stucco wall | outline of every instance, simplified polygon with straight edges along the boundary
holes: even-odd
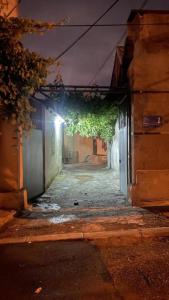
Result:
[[[147,26],[140,26],[136,34],[130,27],[130,37],[133,41],[134,45],[134,53],[132,62],[129,69],[129,78],[132,89],[140,92],[132,94],[132,131],[131,135],[132,149],[132,177],[131,196],[134,204],[139,206],[154,205],[164,205],[169,204],[169,193],[168,184],[164,185],[169,179],[169,160],[168,156],[169,150],[169,107],[168,102],[169,78],[168,73],[169,51],[169,39],[168,41],[169,30],[168,26]],[[169,14],[161,14],[159,13],[152,13],[144,15],[139,19],[141,23],[166,23],[169,17]],[[160,116],[162,121],[159,127],[155,128],[144,128],[143,121],[145,116]],[[144,188],[144,194],[142,190]]]
[[[93,139],[91,138],[82,137],[79,135],[77,135],[75,139],[75,150],[76,148],[79,154],[79,162],[84,162],[88,156],[93,154]]]
[[[102,140],[101,139],[97,139],[97,155],[106,155],[106,149]]]
[[[45,109],[45,127],[44,131],[45,139],[45,187],[48,187],[51,182],[54,178],[62,169],[62,158],[63,138],[63,126],[61,123],[57,122],[56,124],[55,119],[56,114],[48,111],[50,110]]]
[[[96,150],[97,150],[95,154],[93,152],[93,139],[91,138],[83,137],[78,134],[73,135],[75,136],[70,136],[64,135],[64,162],[75,163],[79,163],[88,161],[93,162],[97,162],[103,161],[97,156],[106,156],[106,151],[104,147],[103,148],[103,143],[101,139],[96,139],[96,145],[97,143]]]
[[[18,1],[16,0],[0,0],[0,15],[4,16],[8,15],[11,11],[10,17],[16,17],[18,14],[18,5],[16,8],[15,7],[16,6]],[[13,10],[13,7],[14,8],[16,9]]]
[[[19,190],[23,185],[22,159],[22,152],[21,137],[17,134],[15,126],[11,124],[11,122],[7,120],[6,121],[1,119],[0,122],[0,193],[5,192],[10,192]],[[11,0],[7,1],[0,1],[0,16],[6,15],[16,4],[18,0]],[[14,11],[10,16],[17,16],[17,11]]]
[[[18,132],[15,126],[11,124],[10,120],[4,121],[6,120],[0,120],[0,208],[6,208],[17,209],[22,208],[27,206],[27,197],[26,192],[23,188],[23,170],[22,149],[22,136],[21,132]]]
[[[22,150],[22,138],[16,134],[16,128],[8,121],[1,120],[0,123],[0,208],[19,209],[27,206],[27,196],[26,192],[23,188],[23,173]],[[0,1],[0,16],[6,16],[13,8],[16,4],[18,0],[9,0],[7,1]],[[15,9],[10,15],[10,17],[14,17],[18,15],[18,9]]]
[[[91,138],[82,137],[78,134],[71,136],[64,135],[64,158],[69,157],[69,163],[77,163],[84,162],[87,157],[88,156],[93,154],[93,139]],[[66,163],[66,160],[65,161]]]
[[[18,165],[19,167],[18,161],[19,157],[18,152],[18,145],[19,141],[17,138],[18,136],[16,132],[16,127],[12,126],[10,122],[6,121],[1,121],[0,124],[0,191],[2,192],[13,191],[18,189],[19,187],[19,174]]]

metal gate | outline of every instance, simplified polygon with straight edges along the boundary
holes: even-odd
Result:
[[[30,133],[26,136],[24,137],[23,142],[23,152],[24,174],[24,186],[27,190],[28,194],[28,199],[31,199],[43,193],[44,191],[44,187],[43,156],[43,134],[42,130],[38,129],[32,129]]]
[[[121,116],[119,123],[120,123],[119,126],[119,152],[120,178],[120,189],[122,193],[127,196],[127,185],[128,171],[127,164],[128,166],[127,146],[128,142],[127,133],[127,117],[125,116]]]

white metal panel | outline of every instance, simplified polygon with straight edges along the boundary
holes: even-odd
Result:
[[[127,126],[120,128],[119,133],[119,154],[120,172],[120,189],[127,197]]]
[[[44,192],[43,165],[43,135],[42,130],[38,129],[32,129],[30,133],[25,137],[24,138],[23,145],[23,149],[24,171],[24,185],[28,192],[28,199],[31,199],[43,193]]]

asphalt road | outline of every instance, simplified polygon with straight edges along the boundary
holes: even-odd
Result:
[[[121,238],[120,236],[115,239],[99,239],[92,241],[67,241],[18,244],[0,246],[0,300],[32,300],[36,299],[59,300],[169,300],[169,239],[165,237],[152,240],[139,240],[136,238]]]
[[[111,277],[100,257],[99,252],[96,247],[85,241],[75,241],[71,242],[56,242],[13,245],[6,245],[0,246],[0,299],[3,300],[29,300],[33,299],[64,300],[108,300],[112,299],[112,290]]]

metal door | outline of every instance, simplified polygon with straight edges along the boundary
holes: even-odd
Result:
[[[128,159],[127,152],[127,123],[126,121],[122,123],[124,124],[120,124],[119,135],[119,153],[120,177],[120,189],[122,193],[127,196],[127,179],[128,175],[127,170]]]
[[[44,191],[44,182],[43,161],[43,133],[41,129],[32,129],[30,133],[26,136],[24,137],[23,144],[23,152],[24,174],[24,186],[27,190],[28,194],[28,199],[31,199],[43,193]]]

